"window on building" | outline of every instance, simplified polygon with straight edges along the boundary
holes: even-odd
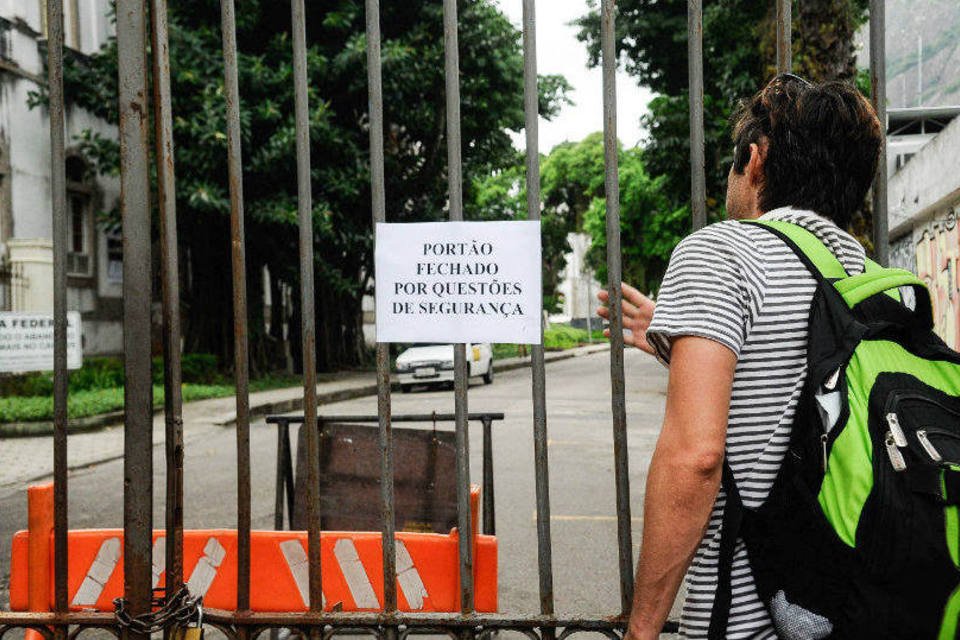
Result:
[[[92,207],[92,188],[88,180],[88,174],[85,162],[80,157],[70,156],[66,162],[68,234],[67,275],[87,277],[92,275],[94,247],[94,227]]]
[[[107,281],[112,284],[122,284],[123,280],[122,260],[123,252],[122,236],[119,228],[106,232],[107,252]]]
[[[81,48],[80,33],[80,21],[79,0],[63,0],[64,38],[64,44],[69,47],[79,50]],[[39,0],[40,10],[41,35],[45,38],[49,38],[49,28],[47,15],[48,7],[48,0]]]

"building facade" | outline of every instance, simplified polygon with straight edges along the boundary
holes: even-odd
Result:
[[[960,118],[954,118],[946,127],[916,153],[891,178],[888,187],[889,224],[891,244],[890,265],[914,271],[926,283],[931,295],[936,331],[952,348],[960,350],[960,224],[960,161]]]
[[[40,94],[45,86],[46,0],[0,0],[0,311],[52,312],[53,287],[52,208],[50,173],[51,156],[48,112],[43,105],[31,107],[31,97]],[[77,137],[86,130],[116,139],[116,128],[70,103],[68,98],[65,116],[67,153],[68,309],[81,311],[85,355],[117,354],[122,351],[122,244],[119,231],[106,228],[98,222],[98,213],[115,208],[119,195],[119,182],[115,178],[96,175],[76,149]],[[67,55],[88,55],[97,51],[114,34],[109,14],[111,0],[64,0],[64,30]]]

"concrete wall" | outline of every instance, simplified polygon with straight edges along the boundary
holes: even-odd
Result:
[[[586,262],[586,254],[590,246],[590,236],[583,233],[570,233],[566,238],[571,251],[566,254],[567,263],[562,273],[558,291],[563,297],[563,310],[554,320],[559,321],[569,321],[578,326],[585,326],[588,315],[594,322],[594,326],[599,325],[599,320],[594,313],[597,305],[596,294],[603,286],[596,281]]]
[[[926,282],[932,298],[936,331],[953,349],[960,349],[960,227],[957,222],[960,212],[960,117],[949,125],[892,177],[889,183],[889,223],[891,239],[891,265],[911,269]]]
[[[888,188],[890,238],[896,240],[910,232],[917,223],[921,223],[943,214],[960,198],[960,173],[958,161],[960,157],[960,117],[953,121],[908,162],[904,167],[891,178]]]

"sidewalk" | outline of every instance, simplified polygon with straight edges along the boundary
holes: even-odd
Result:
[[[35,436],[0,439],[0,493],[22,489],[27,483],[50,477],[53,471],[52,436]],[[117,423],[98,430],[70,434],[68,447],[69,469],[76,469],[114,460],[123,457],[123,439],[122,416]],[[235,401],[233,396],[186,403],[183,407],[184,439],[186,444],[201,439],[212,430],[233,426],[235,419]],[[318,405],[323,405],[376,394],[376,377],[374,372],[346,373],[317,386]],[[259,392],[250,394],[250,412],[253,419],[267,415],[297,411],[302,408],[303,392],[300,386]],[[547,363],[607,350],[610,345],[598,344],[557,352],[547,352],[544,357]],[[495,362],[495,371],[500,372],[530,366],[529,357],[503,359]],[[162,412],[154,416],[154,446],[162,446],[164,439],[164,418]]]

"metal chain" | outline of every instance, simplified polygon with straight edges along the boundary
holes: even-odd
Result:
[[[114,599],[115,611],[118,625],[139,634],[150,634],[162,631],[169,627],[181,627],[185,626],[197,618],[202,602],[202,596],[192,597],[186,586],[182,586],[178,592],[164,602],[160,600],[155,600],[154,605],[160,607],[155,610],[136,616],[131,616],[127,609],[128,601],[122,598]]]

